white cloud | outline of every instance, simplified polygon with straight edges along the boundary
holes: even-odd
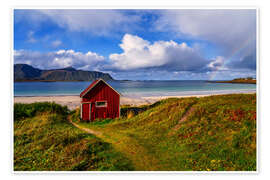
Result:
[[[243,57],[250,53],[254,49],[256,48],[256,9],[240,9],[232,10],[234,9],[200,10],[187,10],[166,10],[162,12],[162,14],[155,24],[157,30],[164,31],[172,31],[178,33],[180,37],[185,38],[193,38],[197,39],[206,40],[217,45],[220,51],[222,56],[229,57],[233,55],[237,52],[239,57]]]
[[[161,68],[169,70],[171,69],[178,70],[189,71],[198,70],[205,66],[208,62],[200,56],[198,49],[189,46],[185,43],[179,44],[173,41],[157,41],[151,44],[150,42],[139,37],[133,35],[125,34],[120,45],[124,53],[118,54],[111,54],[109,57],[111,61],[111,68],[119,70],[127,70],[143,68]]]
[[[15,50],[14,53],[14,62],[17,63],[26,63],[42,69],[63,68],[63,67],[72,66],[79,69],[92,70],[97,70],[99,66],[100,63],[104,62],[105,58],[104,57],[90,51],[86,53],[78,52],[73,51],[75,50],[60,50],[56,52],[53,52],[43,53],[31,51],[21,50]]]
[[[32,43],[38,42],[37,41],[34,37],[34,31],[29,31],[27,35],[27,42]]]
[[[226,68],[225,65],[225,61],[224,57],[220,56],[217,56],[215,59],[210,62],[207,66],[209,69],[209,70],[213,71],[224,70],[228,70],[227,66]]]
[[[60,46],[62,43],[63,42],[59,40],[55,40],[50,44],[53,45],[51,46],[55,48]]]

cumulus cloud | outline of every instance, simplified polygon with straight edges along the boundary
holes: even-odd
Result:
[[[253,69],[257,65],[254,65],[254,58],[248,58],[252,52],[256,51],[256,9],[224,9],[192,10],[187,10],[165,10],[161,12],[161,16],[155,23],[156,30],[163,31],[173,32],[177,33],[179,37],[184,38],[200,40],[204,40],[215,45],[220,56],[222,56],[228,61],[233,61],[234,66],[239,66],[239,68],[246,67]]]
[[[92,70],[97,70],[99,66],[100,63],[104,62],[105,58],[104,57],[90,51],[86,53],[78,52],[73,51],[75,50],[61,50],[54,52],[50,52],[44,53],[33,51],[19,50],[15,50],[14,53],[14,62],[17,63],[23,63],[31,65],[43,69],[62,68],[70,66],[72,66],[79,69]]]
[[[225,67],[225,61],[224,57],[220,56],[217,56],[215,59],[210,62],[207,66],[208,69],[212,71],[225,70],[227,70],[227,67]]]
[[[212,71],[222,77],[223,73],[229,74],[233,71],[250,72],[254,73],[256,69],[256,10],[250,10],[244,9],[236,10],[222,9],[216,10],[212,9],[204,10],[158,10],[148,11],[137,10],[133,11],[117,10],[67,10],[44,9],[40,10],[15,10],[15,14],[14,23],[22,22],[31,24],[31,30],[26,32],[25,37],[27,43],[44,42],[48,47],[53,48],[61,47],[62,43],[58,38],[51,38],[47,35],[39,39],[35,30],[40,29],[43,25],[48,23],[58,30],[70,32],[79,32],[79,34],[94,36],[106,36],[111,38],[113,34],[132,33],[136,32],[140,33],[144,30],[153,32],[162,31],[169,34],[173,39],[180,39],[187,42],[179,43],[172,41],[157,41],[151,42],[138,36],[127,34],[124,35],[120,44],[121,53],[111,53],[108,59],[91,51],[88,53],[77,52],[73,50],[62,50],[55,52],[51,52],[43,53],[34,51],[20,50],[14,52],[15,63],[25,63],[42,68],[60,68],[68,66],[89,70],[95,70],[108,71],[121,74],[125,77],[129,71],[134,77],[137,72],[139,77],[143,79],[143,76],[155,77],[155,73],[159,72],[159,78],[163,74],[172,78],[186,75],[199,77],[199,73],[207,73],[211,74]],[[210,49],[204,49],[194,45],[201,42],[206,43]],[[204,57],[217,56],[209,61]],[[147,38],[149,32],[145,32]],[[192,41],[192,46],[188,43]],[[207,75],[200,77],[203,78]]]
[[[120,46],[124,53],[118,54],[111,54],[109,57],[111,65],[106,68],[111,68],[117,70],[124,71],[128,70],[153,68],[160,69],[170,70],[187,71],[195,71],[200,69],[204,67],[208,62],[200,54],[198,49],[194,47],[191,47],[184,43],[179,44],[173,41],[157,41],[152,43],[137,36],[129,34],[125,34],[120,45]]]
[[[215,9],[203,10],[167,10],[163,11],[161,17],[157,20],[156,25],[156,29],[163,31],[172,31],[180,33],[180,35],[188,35],[191,37],[208,40],[219,45],[226,53],[230,53],[231,51],[245,43],[247,39],[253,39],[253,44],[256,39],[256,9],[239,9],[235,10],[223,9],[225,10],[220,9],[214,10]]]

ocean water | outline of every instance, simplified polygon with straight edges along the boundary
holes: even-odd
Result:
[[[256,92],[256,84],[242,84],[220,83],[211,83],[204,81],[197,81],[191,80],[193,81],[112,81],[108,82],[110,85],[124,96],[129,97],[137,97],[160,96],[181,96],[198,95],[221,94],[237,93]],[[14,96],[47,96],[70,95],[79,95],[84,89],[88,87],[91,82],[14,82]]]

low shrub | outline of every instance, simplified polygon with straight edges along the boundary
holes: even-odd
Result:
[[[14,121],[18,121],[18,120],[26,118],[33,117],[38,113],[48,112],[49,113],[55,113],[66,116],[69,112],[67,106],[62,106],[53,102],[40,102],[38,103],[25,104],[19,103],[15,103],[14,106]]]

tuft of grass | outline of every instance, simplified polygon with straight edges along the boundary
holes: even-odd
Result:
[[[67,106],[62,106],[53,102],[40,102],[36,103],[28,104],[19,103],[15,103],[14,106],[14,121],[22,120],[22,119],[26,118],[33,117],[39,113],[47,112],[50,113],[55,113],[63,115],[67,115],[69,112]]]

